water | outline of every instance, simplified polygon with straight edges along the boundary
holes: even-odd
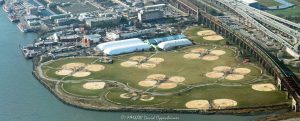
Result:
[[[0,52],[1,56],[0,63],[0,121],[120,121],[122,116],[138,115],[141,116],[153,116],[153,114],[110,112],[100,112],[84,110],[63,104],[58,100],[45,88],[31,75],[32,67],[32,62],[24,59],[19,49],[19,44],[23,45],[32,41],[37,36],[33,34],[23,34],[17,29],[16,25],[9,22],[6,14],[0,9]],[[185,114],[166,114],[158,116],[169,116],[180,120],[189,121],[187,120],[196,121],[202,120],[209,121],[221,121],[225,120],[236,121],[246,121],[255,119],[260,116],[243,116],[221,115],[207,115]]]

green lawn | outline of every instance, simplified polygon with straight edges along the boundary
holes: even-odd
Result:
[[[289,17],[299,17],[300,15],[300,1],[298,0],[286,0],[294,4],[296,5],[294,7],[282,10],[270,10],[266,12],[268,12],[274,15],[279,16],[284,18]]]
[[[188,38],[189,39],[195,42],[196,43],[207,43],[212,44],[225,45],[226,41],[225,41],[226,39],[218,41],[208,41],[203,39],[203,37],[198,36],[197,33],[198,31],[209,30],[209,28],[204,28],[199,26],[195,26],[190,28],[184,32],[184,36],[185,34]]]
[[[83,83],[61,83],[61,86],[64,92],[65,91],[67,93],[77,96],[81,96],[96,97],[102,94],[105,90],[106,89],[90,90],[86,89],[82,87],[85,82],[81,82]]]
[[[168,52],[161,51],[153,56],[154,52],[140,53],[135,53],[111,57],[115,62],[112,64],[102,64],[106,67],[103,71],[97,72],[92,72],[89,76],[81,78],[59,76],[54,73],[65,64],[75,62],[79,62],[88,64],[96,60],[98,58],[70,58],[60,59],[53,62],[42,67],[43,72],[47,77],[55,79],[65,79],[60,84],[63,90],[70,95],[89,98],[104,96],[110,101],[123,105],[128,106],[154,107],[169,108],[185,108],[185,103],[191,100],[209,100],[210,102],[215,99],[226,98],[235,100],[238,102],[238,106],[255,106],[276,104],[290,101],[286,99],[286,94],[280,91],[262,92],[256,91],[251,88],[251,84],[262,83],[273,83],[274,81],[271,76],[267,76],[256,63],[248,64],[244,64],[240,58],[236,57],[236,53],[231,49],[220,46],[214,49],[226,51],[226,55],[221,55],[219,59],[214,61],[207,61],[199,59],[194,60],[186,59],[183,56],[187,53],[196,48],[202,48],[211,49],[215,46],[204,46],[196,45],[183,48]],[[153,74],[164,74],[169,77],[172,76],[181,76],[185,77],[185,82],[178,84],[177,88],[169,89],[161,89],[155,88],[147,91],[150,93],[173,93],[179,90],[192,86],[198,86],[189,91],[174,95],[168,96],[155,96],[153,101],[144,101],[120,98],[120,94],[128,92],[120,88],[111,88],[111,86],[98,90],[88,90],[83,88],[82,85],[86,82],[82,79],[95,80],[114,80],[128,85],[133,88],[141,90],[146,90],[150,88],[138,85],[139,81],[145,80],[147,76]],[[252,71],[242,79],[237,81],[232,81],[224,79],[213,79],[205,76],[206,73],[213,71],[213,68],[218,66],[228,66],[238,68],[248,68]],[[133,56],[142,56],[163,58],[164,62],[151,69],[139,69],[134,67],[128,68],[123,67],[119,64],[126,61]],[[224,40],[215,42],[204,40],[195,33],[201,30],[205,30],[205,28],[197,27],[193,27],[184,33],[184,34],[196,42],[197,42],[221,45],[226,45]],[[74,83],[67,82],[65,81],[71,81]],[[98,61],[96,64],[101,64]]]
[[[130,106],[136,105],[141,106],[146,106],[170,108],[185,108],[186,101],[187,102],[193,100],[207,100],[210,102],[214,100],[215,99],[232,99],[238,102],[238,106],[240,107],[251,106],[255,106],[275,104],[287,102],[289,101],[286,97],[285,93],[281,91],[263,92],[256,91],[251,88],[251,86],[245,86],[231,87],[219,86],[216,85],[212,86],[207,86],[203,87],[195,88],[190,91],[183,93],[179,95],[169,96],[157,96],[151,101],[144,101],[120,98],[120,94],[125,93],[127,93],[126,92],[120,89],[113,89],[107,96],[108,99],[112,101],[117,103],[121,103],[121,105]]]
[[[267,7],[275,6],[279,6],[282,4],[274,0],[257,0],[259,4],[263,5]]]
[[[186,78],[183,84],[199,84],[214,83],[217,79],[206,78],[205,73],[213,71],[214,67],[220,66],[243,67],[251,69],[251,73],[247,74],[244,79],[237,81],[222,80],[222,83],[243,83],[251,80],[255,78],[260,75],[260,69],[254,66],[247,64],[241,63],[241,60],[235,58],[235,53],[231,49],[225,48],[218,48],[216,49],[224,50],[227,54],[220,56],[219,60],[211,61],[207,61],[198,59],[196,60],[191,60],[183,58],[185,52],[190,52],[191,49],[199,48],[199,46],[186,48],[178,52],[162,52],[152,57],[157,57],[164,58],[165,61],[163,63],[152,69],[139,69],[134,67],[130,68],[124,68],[119,64],[125,61],[129,58],[136,55],[151,56],[153,53],[140,53],[120,56],[114,57],[114,64],[105,64],[105,70],[98,72],[93,72],[90,76],[82,78],[68,77],[64,80],[73,80],[92,79],[111,80],[115,80],[120,82],[127,83],[134,88],[145,89],[145,88],[138,85],[138,82],[146,79],[147,76],[153,74],[164,74],[168,76],[182,76]],[[70,59],[59,60],[55,62],[48,65],[48,66],[58,68],[65,64],[72,62],[83,62],[87,64],[95,60],[95,58],[83,59],[70,58]],[[55,74],[55,71],[60,70],[58,69],[44,68],[45,74],[49,77],[57,79],[61,79],[65,76],[59,76]],[[211,47],[201,47],[204,48],[213,48]]]

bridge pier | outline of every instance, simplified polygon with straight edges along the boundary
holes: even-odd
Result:
[[[296,101],[292,96],[292,110],[296,111],[294,112],[299,112],[300,111],[299,107],[300,109],[299,103],[298,105]]]

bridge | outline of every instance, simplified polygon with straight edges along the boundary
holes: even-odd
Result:
[[[299,112],[300,110],[300,87],[299,80],[295,74],[290,70],[269,51],[262,43],[264,43],[261,39],[254,35],[249,33],[249,31],[254,29],[259,32],[263,34],[263,36],[267,38],[266,40],[270,41],[270,40],[278,42],[280,46],[288,48],[292,50],[296,53],[298,53],[299,37],[299,24],[294,23],[290,21],[277,17],[256,9],[250,7],[238,2],[231,0],[205,0],[201,1],[218,8],[219,9],[224,11],[228,16],[213,16],[206,12],[206,8],[198,7],[199,2],[195,0],[169,0],[169,3],[175,7],[187,13],[192,17],[193,17],[205,26],[210,28],[227,38],[229,38],[229,42],[236,44],[243,49],[242,53],[247,53],[255,57],[259,63],[263,66],[265,70],[272,74],[276,83],[280,90],[286,91],[288,94],[288,98],[291,98],[292,102],[292,110]],[[234,22],[234,25],[227,24],[228,21]],[[283,31],[281,28],[287,29]]]

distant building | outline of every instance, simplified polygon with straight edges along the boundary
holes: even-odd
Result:
[[[186,36],[182,34],[177,34],[179,35],[165,36],[167,37],[154,38],[146,40],[146,43],[154,45],[156,45],[162,42],[172,41],[175,40],[182,39],[186,38]]]
[[[81,38],[80,36],[75,34],[69,35],[61,35],[58,33],[54,33],[53,37],[55,42],[78,42],[82,39]]]
[[[145,10],[149,10],[158,9],[163,11],[166,7],[166,4],[157,4],[155,5],[145,6],[144,8]]]
[[[71,17],[71,14],[60,14],[56,15],[51,15],[50,18],[52,20],[64,18],[68,18]]]
[[[27,21],[27,24],[30,29],[35,31],[40,29],[41,28],[41,24],[39,20],[34,20],[32,21]]]
[[[94,15],[87,13],[83,13],[79,14],[78,20],[79,19],[81,21],[85,21],[87,19],[91,19],[95,17]]]
[[[120,35],[118,33],[114,32],[108,32],[110,33],[106,33],[106,37],[107,39],[112,41],[116,40],[120,38]]]
[[[29,15],[38,15],[39,13],[38,8],[34,6],[27,6],[26,9],[26,13]]]
[[[85,35],[81,41],[81,46],[84,47],[91,47],[92,44],[95,44],[100,42],[102,37],[100,37],[102,36],[98,34],[94,34],[92,35]]]
[[[61,19],[57,19],[54,21],[56,25],[60,26],[69,25],[75,23],[77,20],[77,18],[59,18]]]
[[[162,19],[164,16],[164,11],[159,9],[151,9],[149,10],[140,10],[138,13],[138,18],[140,22],[150,21],[153,20]]]
[[[122,17],[116,14],[102,14],[104,15],[100,15],[99,17],[87,19],[84,21],[86,21],[86,25],[89,27],[93,28],[98,27],[106,27],[119,25],[121,18]]]
[[[160,19],[164,17],[164,11],[166,7],[166,4],[155,4],[157,5],[152,5],[146,6],[141,10],[138,12],[138,18],[140,22],[142,22],[154,20]]]
[[[149,29],[139,30],[137,31],[125,33],[121,33],[120,36],[120,38],[124,39],[133,38],[140,37],[144,35],[156,32],[157,29],[155,28],[151,28]]]

